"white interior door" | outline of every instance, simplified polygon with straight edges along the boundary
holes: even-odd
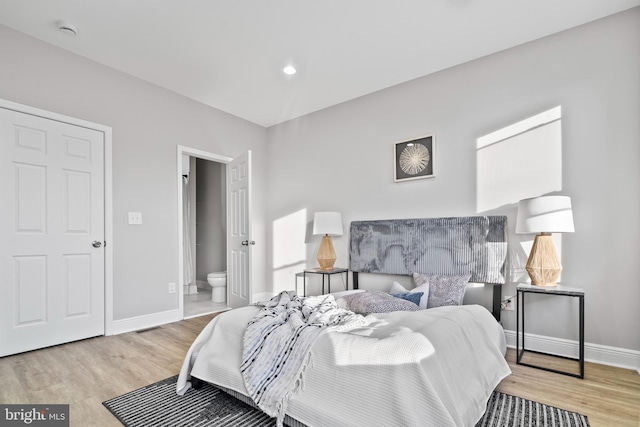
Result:
[[[0,108],[0,194],[4,201],[0,206],[0,356],[8,355],[104,334],[104,278],[105,268],[104,237],[104,134],[99,131]]]
[[[232,308],[242,307],[251,303],[251,254],[254,243],[251,239],[251,150],[246,153],[234,159],[227,164],[227,201],[228,205],[227,270],[228,305]]]

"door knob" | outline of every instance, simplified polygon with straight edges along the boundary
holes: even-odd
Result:
[[[251,241],[245,240],[240,243],[244,246],[255,245],[255,241]]]
[[[100,248],[102,246],[102,242],[100,241],[95,240],[92,242],[92,246],[96,248]]]

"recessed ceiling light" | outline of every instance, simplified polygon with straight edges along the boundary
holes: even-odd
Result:
[[[77,27],[70,23],[62,21],[59,21],[57,25],[58,25],[59,32],[60,31],[65,34],[73,36],[77,35],[78,32]]]
[[[293,66],[289,65],[290,66],[286,66],[283,70],[284,73],[288,75],[294,75],[297,71]]]

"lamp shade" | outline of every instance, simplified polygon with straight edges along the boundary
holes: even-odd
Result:
[[[343,233],[342,220],[340,212],[317,212],[314,214],[313,233],[315,235],[320,235],[341,236]]]
[[[516,234],[539,233],[554,233],[575,232],[572,212],[571,199],[567,196],[543,196],[541,197],[526,199],[519,201],[517,214],[516,229]]]

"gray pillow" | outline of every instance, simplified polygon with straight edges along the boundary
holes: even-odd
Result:
[[[431,275],[431,276],[415,273],[413,275],[415,283],[429,283],[429,293],[428,297],[427,308],[431,308],[443,306],[461,305],[462,303],[467,284],[472,274],[444,276],[446,275]]]
[[[338,300],[339,307],[345,308],[359,314],[366,315],[372,313],[384,313],[398,311],[414,311],[419,310],[418,306],[412,302],[398,298],[396,298],[385,292],[371,291],[373,292],[363,292],[344,296]]]

